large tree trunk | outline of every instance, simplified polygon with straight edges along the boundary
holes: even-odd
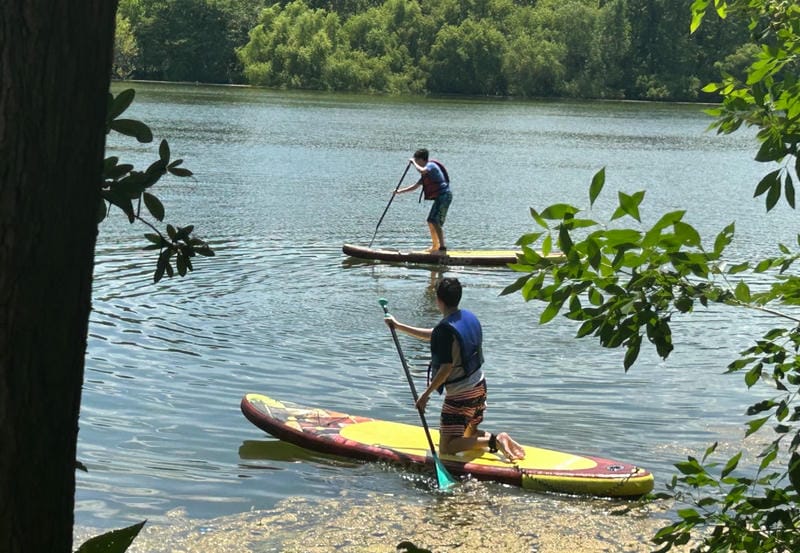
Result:
[[[0,550],[4,553],[58,553],[71,551],[74,504],[76,442],[91,296],[91,286],[105,131],[104,124],[112,54],[116,0],[0,0]]]

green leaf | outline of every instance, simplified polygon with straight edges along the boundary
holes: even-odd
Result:
[[[766,210],[769,211],[774,208],[780,198],[781,190],[780,183],[777,183],[777,185],[773,187],[768,191],[766,201]]]
[[[729,460],[726,464],[721,473],[721,477],[724,478],[729,474],[737,467],[742,455],[741,451],[735,455],[731,458]]]
[[[753,420],[746,423],[747,429],[745,437],[749,436],[756,432],[768,421],[770,416],[765,417]]]
[[[174,167],[168,167],[168,171],[172,174],[179,177],[188,177],[193,175],[193,172],[189,170],[184,168]]]
[[[738,264],[734,265],[727,270],[727,273],[731,275],[737,274],[748,270],[750,266],[749,262],[743,262]],[[800,234],[799,237],[800,239]]]
[[[139,121],[128,119],[118,119],[110,122],[110,128],[122,134],[136,138],[141,143],[150,143],[153,139],[152,131],[147,125]]]
[[[542,256],[547,257],[551,253],[552,249],[552,236],[548,234],[545,238],[542,243],[541,251]]]
[[[687,313],[691,311],[693,307],[693,301],[691,297],[686,296],[682,296],[678,298],[674,301],[675,308],[682,313]]]
[[[644,198],[645,192],[643,191],[638,191],[632,195],[628,195],[621,191],[618,192],[619,204],[619,208],[626,214],[632,217],[639,222],[641,222],[639,211],[639,205]]]
[[[684,509],[678,509],[677,514],[683,519],[687,521],[697,521],[701,520],[699,513],[695,509],[689,508]]]
[[[791,456],[788,468],[789,479],[796,493],[800,493],[800,456],[795,450]]]
[[[715,452],[718,446],[718,442],[714,442],[713,444],[706,449],[703,458],[704,462],[708,457],[708,456]]]
[[[155,196],[147,192],[143,192],[143,197],[145,205],[148,210],[152,215],[155,218],[159,221],[163,221],[165,213],[164,207],[161,201]]]
[[[602,294],[594,287],[590,287],[587,293],[588,297],[591,304],[597,306],[602,305],[604,299]]]
[[[126,528],[112,531],[92,538],[82,544],[76,553],[124,553],[128,548],[139,533],[146,522],[146,520]]]
[[[567,215],[573,215],[579,212],[577,208],[568,204],[556,204],[549,206],[541,213],[541,217],[545,219],[556,220],[562,219]]]
[[[529,233],[522,236],[517,240],[516,245],[522,246],[527,245],[533,244],[538,241],[538,239],[544,234],[541,232],[537,232],[533,233]]]
[[[601,251],[596,241],[590,238],[586,239],[587,252],[587,256],[591,267],[596,270],[599,270],[602,259]]]
[[[558,313],[561,307],[561,303],[557,302],[551,302],[543,311],[540,317],[539,324],[545,324],[554,318]]]
[[[641,341],[641,335],[634,335],[629,341],[624,358],[624,369],[626,373],[632,365],[633,365],[638,357],[640,351]]]
[[[603,188],[605,183],[605,167],[603,167],[594,175],[590,187],[589,193],[590,203],[592,207],[596,199],[599,195]]]
[[[187,271],[188,264],[188,260],[185,256],[180,253],[176,257],[176,266],[178,273],[182,277],[186,275]]]
[[[573,243],[567,229],[564,225],[560,225],[559,230],[559,234],[558,245],[560,250],[565,254],[569,254],[573,247]]]
[[[714,247],[714,254],[718,256],[722,253],[727,246],[731,243],[734,236],[735,230],[735,223],[731,223],[731,224],[725,227],[717,236],[715,240]]]
[[[547,223],[542,217],[534,208],[530,208],[530,213],[532,217],[537,223],[538,224],[545,229],[549,229],[549,227]]]
[[[739,301],[743,303],[750,303],[751,299],[751,295],[749,287],[744,281],[739,281],[736,287],[734,292],[735,298]]]
[[[776,170],[769,173],[763,177],[756,187],[753,197],[757,197],[774,188],[777,186],[779,189],[780,185],[779,174],[781,170]]]
[[[752,387],[752,386],[756,384],[762,375],[763,367],[761,363],[758,363],[751,369],[745,374],[745,382],[748,388]]]
[[[162,140],[159,147],[159,156],[161,161],[165,164],[169,164],[170,154],[170,149],[167,140],[163,139]]]
[[[759,162],[779,161],[781,159],[788,153],[780,137],[771,134],[762,144],[755,158]]]
[[[696,459],[689,457],[688,461],[679,462],[674,465],[682,474],[689,475],[700,474],[705,472],[705,469],[698,463]]]
[[[690,26],[690,33],[693,34],[700,26],[705,15],[708,4],[708,0],[695,0],[691,7],[692,16],[692,20]]]
[[[681,221],[677,221],[674,225],[676,237],[680,239],[681,243],[687,245],[697,247],[701,246],[701,239],[699,234],[694,227]]]
[[[606,245],[610,247],[615,248],[625,244],[629,244],[634,245],[638,243],[641,238],[641,232],[631,229],[614,229],[603,233],[606,240]]]
[[[125,111],[126,111],[133,101],[135,96],[135,89],[126,89],[114,97],[113,94],[109,93],[109,105],[107,111],[107,120],[109,123],[120,115]]]
[[[515,282],[510,285],[506,287],[500,292],[500,296],[502,296],[510,294],[520,290],[526,284],[528,280],[532,278],[532,275],[524,275],[516,280]]]
[[[791,208],[795,210],[795,190],[792,179],[791,174],[787,172],[785,175],[784,194],[787,201]]]

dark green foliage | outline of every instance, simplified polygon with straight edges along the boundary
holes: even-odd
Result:
[[[490,21],[467,19],[457,26],[446,26],[439,31],[427,57],[428,76],[428,88],[431,92],[442,93],[455,93],[477,95],[506,95],[508,86],[502,71],[502,58],[507,47],[505,37]]]
[[[92,538],[83,543],[76,553],[124,553],[128,548],[144,526],[145,520],[139,523],[123,529],[111,531]]]
[[[350,0],[338,2],[320,0],[121,0],[115,73],[122,77],[209,82],[248,82],[259,86],[398,93],[446,93],[488,95],[553,96],[671,100],[700,99],[699,84],[717,78],[720,70],[741,70],[749,53],[742,49],[748,38],[746,25],[712,22],[693,34],[688,33],[691,15],[683,4],[666,0],[542,0],[535,2],[505,0]]]
[[[182,159],[172,160],[169,146],[166,140],[162,140],[159,147],[159,157],[144,171],[138,171],[130,164],[120,163],[119,157],[112,156],[105,159],[103,174],[104,180],[101,190],[101,201],[98,207],[98,220],[102,221],[107,215],[111,206],[116,206],[124,212],[131,223],[138,221],[151,228],[153,232],[144,234],[150,244],[143,249],[159,251],[154,279],[157,283],[165,275],[172,277],[176,270],[181,277],[193,269],[191,258],[197,255],[213,257],[214,253],[207,243],[192,235],[193,225],[181,228],[167,224],[165,233],[160,232],[142,213],[142,204],[153,219],[162,223],[165,215],[164,205],[149,189],[167,174],[179,177],[191,177],[193,172],[182,167]],[[118,118],[131,104],[135,95],[134,90],[128,89],[115,96],[110,92],[107,113],[106,132],[114,131],[136,138],[139,142],[148,143],[154,139],[148,126],[139,121]]]
[[[241,69],[235,50],[245,43],[259,11],[268,4],[267,0],[120,0],[119,14],[129,24],[129,31],[136,45],[136,53],[130,62],[131,68],[124,76],[142,79],[219,83],[241,82]],[[116,46],[118,51],[123,47],[118,36]]]

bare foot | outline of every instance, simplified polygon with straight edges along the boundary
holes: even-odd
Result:
[[[522,446],[511,438],[507,433],[503,432],[497,435],[497,442],[504,455],[511,461],[521,460],[525,458],[525,452]]]

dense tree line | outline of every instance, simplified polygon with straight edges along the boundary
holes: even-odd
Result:
[[[339,0],[299,0],[276,2],[269,0],[121,0],[118,16],[115,72],[117,77],[222,83],[242,82],[269,87],[376,92],[686,100],[698,99],[699,88],[724,72],[740,73],[753,57],[746,26],[712,22],[693,34],[689,33],[691,14],[686,3],[678,0]]]

